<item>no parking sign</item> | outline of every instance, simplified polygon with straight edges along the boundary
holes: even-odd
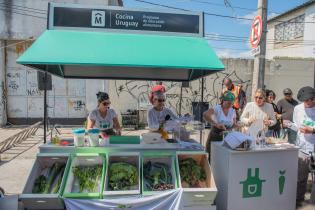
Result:
[[[253,22],[252,24],[250,36],[250,43],[253,49],[258,47],[259,45],[262,33],[262,19],[259,15],[255,17]]]

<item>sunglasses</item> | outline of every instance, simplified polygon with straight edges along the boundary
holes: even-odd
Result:
[[[255,99],[260,99],[261,100],[265,98],[261,97],[256,96]]]
[[[283,95],[287,96],[291,96],[293,94],[287,93]]]
[[[111,104],[111,102],[103,102],[102,104],[105,106],[107,106]]]
[[[164,100],[166,99],[154,99],[159,102],[161,103],[166,101]]]

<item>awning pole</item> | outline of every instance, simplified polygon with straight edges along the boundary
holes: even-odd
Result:
[[[47,81],[47,67],[49,66],[46,66],[46,70],[44,74],[44,120],[43,118],[44,122],[44,145],[46,142],[46,134],[47,130],[46,132],[47,126],[47,83],[46,85]]]
[[[181,112],[182,105],[182,93],[183,87],[183,83],[181,83],[180,95],[179,108],[179,116],[181,116],[181,115],[182,110]]]
[[[199,108],[201,109],[199,109],[200,111],[200,120],[202,124],[203,122],[203,112],[201,111],[203,111],[202,107],[203,109],[204,95],[204,77],[203,75],[201,82],[201,104]],[[200,143],[203,144],[203,136],[202,132],[203,132],[201,128],[200,131]]]

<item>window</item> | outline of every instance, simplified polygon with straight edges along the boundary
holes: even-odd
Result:
[[[304,27],[305,15],[303,14],[290,20],[276,25],[275,28],[275,34],[274,34],[276,42],[286,41],[288,40],[292,40],[296,38],[302,37],[304,33]]]

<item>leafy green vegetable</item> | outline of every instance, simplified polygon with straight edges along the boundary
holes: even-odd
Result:
[[[63,167],[56,178],[55,177],[54,183],[55,184],[51,185],[50,192],[51,193],[55,194],[58,193],[59,189],[61,185],[62,180],[65,168],[66,167]]]
[[[57,162],[56,163],[55,162],[51,168],[50,167],[49,173],[47,177],[47,181],[44,192],[42,193],[46,194],[49,193],[54,180],[58,175],[62,169],[63,167],[64,169],[65,165]]]
[[[32,193],[48,194],[53,193],[57,193],[60,187],[61,182],[63,175],[65,167],[65,164],[56,162],[58,163],[54,163],[51,167],[43,169],[40,176],[35,180],[34,185],[32,191]],[[58,183],[59,181],[59,185],[57,185]]]
[[[35,180],[34,185],[32,191],[32,193],[43,193],[45,189],[47,180],[46,181],[46,177],[44,175],[41,175]]]
[[[119,190],[130,190],[132,186],[134,186],[138,184],[138,177],[139,177],[137,168],[134,166],[128,163],[122,162],[118,162],[116,163],[112,163],[109,168],[109,188],[114,191]]]
[[[97,191],[98,183],[102,174],[102,166],[100,165],[97,165],[93,166],[77,166],[72,168],[73,173],[79,184],[79,191],[80,193],[85,192],[95,192]]]
[[[184,181],[188,183],[190,186],[191,187],[198,187],[200,181],[205,181],[206,179],[206,174],[204,169],[200,166],[199,166],[195,160],[191,158],[187,158],[180,161],[179,164],[181,179],[182,183]]]
[[[151,163],[153,162],[149,161],[144,164],[143,168],[144,180],[144,184],[145,190],[156,191],[163,190],[172,189],[175,187],[172,183],[172,175],[171,173],[168,165],[163,163],[157,162]]]

